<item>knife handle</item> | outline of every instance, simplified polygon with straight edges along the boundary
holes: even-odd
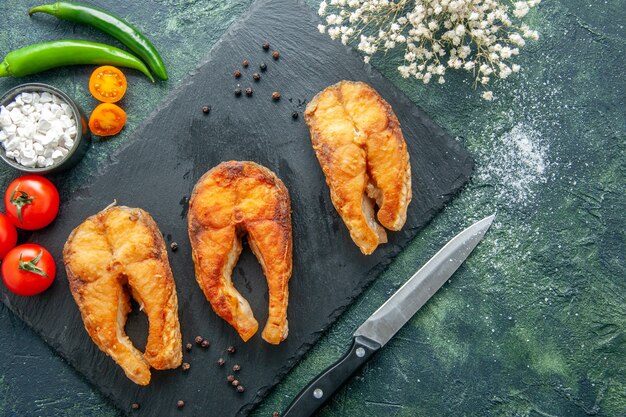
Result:
[[[356,336],[350,349],[344,356],[320,374],[308,385],[302,390],[281,417],[305,417],[312,416],[348,379],[353,374],[376,352],[382,347],[379,344],[363,336]]]

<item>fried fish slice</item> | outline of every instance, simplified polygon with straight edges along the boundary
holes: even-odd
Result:
[[[313,146],[329,186],[333,204],[345,223],[353,240],[364,254],[371,254],[379,244],[387,242],[385,228],[396,231],[402,228],[406,220],[407,207],[411,199],[411,171],[407,149],[398,121],[389,104],[370,86],[361,82],[342,81],[319,92],[307,106],[304,115],[310,130]],[[380,208],[375,216],[375,204]]]
[[[86,330],[96,345],[122,367],[128,378],[140,385],[147,385],[151,379],[150,367],[157,369],[174,369],[182,363],[182,341],[178,316],[178,305],[175,285],[169,264],[164,241],[156,224],[148,213],[138,208],[113,207],[106,209],[87,219],[71,233],[64,247],[63,257],[72,294],[79,308]],[[131,311],[129,289],[149,319],[149,332],[145,354],[136,349],[124,331],[127,315]]]
[[[258,324],[248,303],[235,288],[231,279],[232,272],[242,250],[241,237],[247,233],[250,247],[261,265],[269,287],[269,316],[261,337],[269,343],[277,344],[284,340],[288,333],[287,311],[288,301],[288,284],[292,271],[292,233],[290,200],[288,192],[281,180],[270,170],[253,162],[230,161],[222,163],[205,174],[194,187],[189,203],[188,226],[197,281],[215,312],[237,330],[245,342],[257,332]]]

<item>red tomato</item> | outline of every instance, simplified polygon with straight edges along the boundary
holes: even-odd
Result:
[[[15,228],[8,218],[8,217],[1,213],[0,214],[0,260],[2,260],[7,253],[16,246],[17,240],[17,233]]]
[[[50,224],[55,218],[58,213],[60,200],[58,191],[52,182],[43,177],[35,175],[28,175],[17,178],[9,185],[6,191],[4,201],[7,215],[14,225],[22,229],[29,230],[35,230],[40,229]]]
[[[5,257],[1,267],[3,280],[8,289],[14,293],[19,295],[28,296],[39,294],[49,288],[55,278],[56,268],[53,258],[49,252],[39,245],[33,244],[25,244],[13,248]]]

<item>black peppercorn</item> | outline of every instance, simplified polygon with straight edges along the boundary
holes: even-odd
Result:
[[[201,343],[201,347],[204,348],[208,348],[210,346],[210,342],[207,340],[203,340]]]
[[[224,365],[225,364],[225,360],[223,358],[219,358],[217,362],[218,366],[220,366],[220,367]]]
[[[140,408],[140,404],[138,403],[134,403],[131,405],[131,409],[134,410],[139,410]]]
[[[202,112],[206,114],[208,114],[211,110],[211,106],[206,105],[202,107]]]
[[[261,78],[259,73],[254,73],[252,76],[252,77],[255,81],[259,81],[260,79]]]
[[[236,352],[236,351],[235,347],[231,345],[227,349],[228,353],[231,353],[232,354]]]
[[[170,246],[172,251],[177,251],[178,247],[178,244],[176,242],[172,242]]]
[[[245,90],[245,92],[246,96],[251,97],[253,94],[253,89],[251,87],[247,87]]]
[[[187,371],[190,369],[190,364],[186,362],[185,361],[182,365],[182,371],[186,372]]]
[[[186,345],[186,349],[188,352],[192,350],[192,345],[191,343],[187,343]]]
[[[241,88],[237,87],[238,88],[235,88],[234,92],[235,96],[239,97],[240,95],[241,97],[242,92]]]
[[[199,336],[196,336],[194,340],[196,344],[201,345],[204,339],[202,338],[204,337],[197,335]]]
[[[235,381],[235,377],[232,375],[228,375],[227,380],[228,383],[231,383]]]
[[[292,118],[295,120],[296,119],[298,119],[299,115],[297,111],[294,111],[292,114]]]
[[[278,51],[273,51],[272,54],[272,56],[274,60],[278,60],[280,56],[280,52]]]
[[[240,382],[236,379],[234,379],[231,383],[231,385],[235,387],[239,386]]]
[[[237,387],[237,391],[238,393],[242,393],[246,390],[245,389],[242,385],[238,385]]]
[[[262,48],[267,51],[268,49],[269,51],[270,46],[269,42],[265,41],[264,43],[263,41]]]
[[[241,367],[240,365],[236,364],[235,364],[232,369],[233,369],[234,372],[236,372],[240,371]]]
[[[240,78],[241,76],[241,71],[237,69],[238,70],[235,70],[233,74],[235,78]]]
[[[243,60],[242,65],[245,69],[246,68],[249,66],[249,62],[246,58],[245,60]]]
[[[277,91],[276,91],[272,93],[272,98],[275,102],[276,101],[280,100],[281,96],[281,93]]]
[[[181,409],[185,406],[185,402],[182,400],[178,400],[176,405],[177,407],[177,408]]]
[[[267,67],[268,66],[264,63],[261,63],[259,66],[260,70],[262,71],[266,71]]]

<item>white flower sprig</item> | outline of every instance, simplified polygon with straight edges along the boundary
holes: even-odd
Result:
[[[520,66],[510,61],[517,55],[528,39],[538,40],[538,33],[522,23],[518,25],[511,20],[510,7],[499,0],[331,0],[321,2],[318,12],[325,20],[326,24],[317,26],[321,33],[327,32],[332,39],[340,39],[343,44],[358,40],[357,48],[365,54],[364,61],[369,62],[371,56],[380,50],[386,51],[401,46],[405,48],[404,63],[397,68],[403,78],[414,77],[426,84],[435,78],[439,84],[445,83],[445,74],[448,69],[461,69],[472,73],[475,78],[475,86],[487,86],[494,77],[505,79],[512,74],[520,71]],[[514,18],[521,19],[542,0],[512,1]],[[493,91],[484,91],[482,97],[486,100],[493,100]]]

